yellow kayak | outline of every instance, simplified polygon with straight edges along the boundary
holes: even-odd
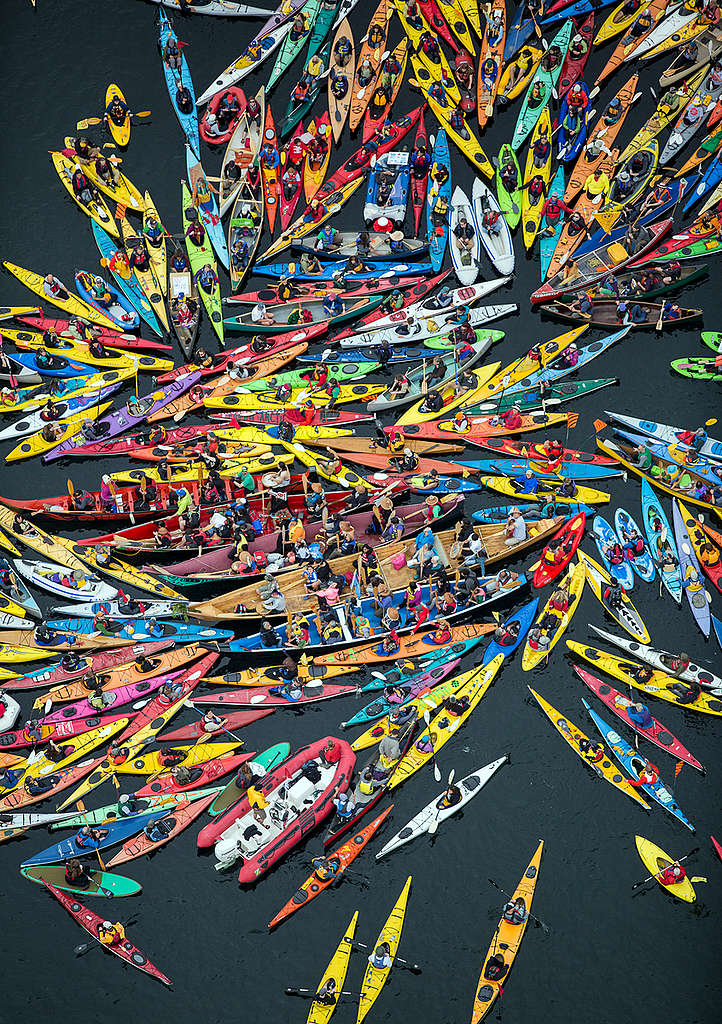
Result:
[[[108,553],[112,555],[109,563],[101,565],[98,560],[98,552],[104,550],[77,544],[69,539],[57,538],[58,542],[63,546],[66,559],[73,558],[73,568],[79,567],[84,572],[89,566],[102,575],[117,579],[126,584],[148,592],[160,597],[185,600],[183,596],[154,577],[119,559],[108,548]],[[59,557],[55,561],[62,561]],[[66,561],[61,564],[70,564]]]
[[[606,612],[620,624],[629,634],[642,643],[648,644],[651,639],[649,632],[637,609],[623,588],[621,588],[621,602],[619,606],[611,607],[604,601],[603,596],[604,589],[611,579],[605,568],[582,550],[577,548],[578,559],[584,564],[586,578],[593,593],[603,606]]]
[[[542,481],[535,495],[522,495],[513,486],[510,478],[503,476],[480,476],[480,481],[483,485],[495,491],[509,496],[517,500],[540,498],[554,498],[558,503],[580,502],[591,504],[600,504],[609,502],[610,498],[609,493],[588,487],[577,485],[575,494],[571,497],[566,497],[558,493],[558,488],[561,483],[561,477],[554,481],[548,478]]]
[[[641,691],[646,694],[691,711],[722,717],[722,700],[703,690],[693,703],[681,705],[677,694],[669,687],[680,682],[663,672],[585,644],[567,640],[566,646],[588,662],[614,678]]]
[[[96,191],[95,195],[91,197],[89,202],[85,203],[74,191],[72,180],[76,167],[75,163],[59,152],[52,152],[51,158],[56,171],[63,185],[70,196],[80,210],[112,236],[118,237],[118,227],[103,197]]]
[[[602,24],[593,40],[593,46],[597,46],[609,40],[626,31],[639,16],[649,7],[652,0],[645,0],[631,12],[627,10],[630,6],[628,0],[624,0],[609,14]]]
[[[504,661],[504,655],[500,653],[484,668],[476,669],[467,684],[456,692],[455,697],[458,701],[468,697],[468,706],[458,715],[452,715],[447,709],[441,708],[428,727],[396,766],[388,784],[389,791],[404,782],[427,763],[456,733],[471,714],[488,690]],[[427,743],[431,737],[432,744]]]
[[[185,759],[178,763],[188,767],[192,767],[232,753],[244,744],[240,741],[232,743],[207,743],[180,745],[173,745],[172,750],[177,751],[182,751],[186,753]],[[154,751],[128,760],[116,768],[117,774],[136,775],[150,775],[169,770],[169,766],[162,758],[161,751]]]
[[[519,51],[514,60],[507,64],[500,78],[497,92],[497,96],[500,101],[505,102],[517,98],[527,89],[540,63],[545,51],[541,47],[526,43]]]
[[[473,165],[477,167],[487,178],[492,179],[495,175],[495,170],[485,153],[478,139],[469,126],[468,118],[465,123],[464,135],[462,134],[451,125],[447,117],[447,110],[441,106],[424,88],[424,95],[432,111],[441,125],[445,129],[448,136]]]
[[[9,664],[16,663],[22,663],[55,657],[56,653],[53,649],[43,649],[31,646],[19,645],[13,645],[0,643],[0,656],[4,662]]]
[[[57,344],[48,344],[43,342],[42,335],[35,332],[4,329],[2,333],[15,342],[18,348],[34,351],[44,346],[50,354],[79,362],[89,366],[110,369],[129,370],[133,376],[137,372],[151,373],[158,375],[172,370],[174,365],[172,360],[141,353],[133,354],[126,350],[104,346],[106,354],[102,356],[95,356],[90,352],[88,344],[59,336]]]
[[[689,43],[711,27],[710,21],[704,15],[700,15],[682,27],[679,31],[675,32],[656,46],[641,55],[641,60],[649,60],[671,49],[676,49]]]
[[[88,420],[91,415],[99,416],[112,407],[112,400],[91,409],[86,408],[57,423],[58,431],[56,436],[51,440],[46,439],[41,431],[26,437],[6,455],[5,460],[8,463],[33,457],[50,451],[66,440],[70,439],[79,433],[84,422]]]
[[[98,174],[93,161],[82,161],[82,169],[90,181],[105,195],[136,213],[142,213],[144,209],[144,200],[136,186],[121,173],[116,163],[117,159],[112,156],[107,156],[108,161],[116,164],[115,169],[118,175],[118,181],[109,183]],[[75,141],[72,137],[65,137],[65,148],[74,151]]]
[[[490,960],[497,962],[503,961],[504,968],[503,975],[504,984],[518,952],[529,921],[529,914],[538,878],[540,864],[544,842],[540,840],[537,849],[512,896],[511,901],[521,906],[527,915],[522,921],[510,921],[502,915],[485,958],[477,986],[471,1020],[471,1024],[479,1024],[488,1014],[503,989],[500,981],[487,978],[485,972]]]
[[[321,478],[340,485],[351,490],[360,484],[370,490],[376,485],[370,483],[356,473],[352,468],[343,466],[339,472],[330,472],[329,468],[331,464],[328,456],[324,453],[311,452],[297,441],[292,442],[283,442],[284,446],[293,457],[301,462],[308,468],[313,468]]]
[[[140,481],[143,476],[156,483],[167,482],[172,485],[184,484],[205,479],[208,473],[204,463],[191,460],[184,463],[171,464],[167,476],[161,474],[156,464],[143,466],[143,468],[118,471],[109,474],[112,480],[122,485],[132,485]],[[277,464],[278,456],[270,454],[270,446],[246,446],[247,450],[238,454],[238,460],[246,464],[250,473],[260,472]],[[231,476],[239,471],[236,463],[232,468]],[[229,455],[228,462],[234,457]]]
[[[159,281],[156,278],[153,267],[153,261],[149,258],[149,270],[140,270],[137,266],[133,266],[133,270],[141,288],[159,321],[168,332],[169,328],[168,316]],[[132,228],[125,216],[119,219],[121,235],[127,257],[130,259],[134,246],[140,243],[146,252],[142,234],[140,235]]]
[[[525,188],[522,195],[522,229],[525,248],[530,249],[539,230],[544,211],[545,199],[551,179],[552,165],[553,145],[551,146],[546,160],[543,167],[535,167],[533,148],[536,142],[545,133],[551,140],[551,126],[549,110],[545,107],[540,118],[534,128],[527,155],[523,183],[527,184],[536,176],[541,177],[546,186],[544,195],[533,205],[529,190]]]
[[[129,110],[124,120],[121,124],[117,124],[110,116],[106,114],[106,122],[109,130],[113,138],[117,145],[123,147],[127,146],[130,140],[131,128],[131,116]],[[110,83],[106,90],[105,103],[106,111],[116,96],[122,103],[126,103],[125,98],[119,87],[114,83]]]
[[[676,97],[676,103],[672,105],[664,101],[664,93],[660,100],[657,107],[644,126],[638,129],[633,138],[617,158],[617,165],[621,165],[635,153],[642,149],[666,128],[678,119],[695,94],[698,87],[706,75],[706,68],[692,75],[675,89]],[[655,183],[654,178],[647,187],[652,187]]]
[[[580,745],[582,740],[590,742],[588,737],[573,723],[559,712],[532,688],[528,687],[531,693],[554,726],[567,743],[578,755],[587,764],[602,778],[649,811],[649,805],[639,794],[629,781],[606,754],[600,761],[592,762],[585,755]]]
[[[56,536],[46,532],[28,519],[21,517],[22,527],[15,525],[16,513],[0,503],[0,527],[14,538],[51,561],[57,562],[67,567],[84,573],[86,568],[82,561],[67,548],[67,542]]]
[[[689,877],[685,877],[681,882],[669,884],[662,881],[659,876],[669,867],[675,863],[672,858],[653,842],[639,835],[635,835],[635,842],[638,853],[644,865],[663,889],[684,902],[693,903],[696,899],[696,894]]]
[[[100,746],[109,742],[112,737],[127,727],[131,719],[125,718],[98,727],[61,742],[66,755],[62,760],[55,762],[43,755],[28,764],[28,774],[35,778],[39,778],[48,775],[54,774],[73,764]]]
[[[374,946],[374,950],[384,943],[388,944],[388,953],[392,963],[383,968],[377,968],[369,961],[366,967],[362,983],[356,1023],[361,1024],[368,1014],[379,996],[389,976],[400,942],[411,884],[413,876],[409,876],[399,897],[383,927]]]
[[[167,295],[168,283],[168,269],[166,235],[166,230],[163,225],[148,190],[146,190],[144,196],[143,226],[147,252],[153,268],[154,274],[163,295]],[[159,242],[153,242],[145,232],[150,217],[154,218],[163,230],[164,234]]]
[[[402,426],[432,421],[437,419],[460,407],[473,405],[482,400],[486,393],[485,386],[499,371],[501,363],[498,361],[487,366],[475,367],[469,371],[477,378],[477,386],[473,388],[465,388],[457,392],[456,382],[452,381],[440,391],[443,404],[439,412],[422,411],[422,407],[425,401],[425,397],[416,402],[403,413],[397,421],[396,426]]]
[[[90,394],[107,386],[130,379],[136,374],[133,366],[122,370],[111,370],[100,372],[88,377],[76,378],[77,386],[73,386],[71,390],[64,391],[62,397],[63,401],[84,395]],[[54,397],[51,392],[52,382],[48,380],[43,384],[37,385],[33,390],[32,396],[21,401],[1,406],[0,411],[7,413],[34,411],[41,409],[49,399]],[[73,385],[73,378],[66,383]]]
[[[242,394],[236,394],[217,397],[211,396],[205,399],[203,403],[206,408],[245,411],[255,411],[267,408],[282,409],[286,407],[298,407],[310,400],[316,408],[326,408],[331,398],[328,392],[312,393],[305,389],[293,389],[291,393],[284,401],[276,398],[276,389]],[[371,385],[370,384],[340,384],[340,392],[335,404],[354,402],[366,402],[380,394],[388,388],[386,384]]]
[[[522,671],[530,671],[548,656],[566,630],[579,604],[583,590],[586,576],[584,564],[579,562],[574,565],[570,565],[564,577],[556,583],[554,589],[564,588],[568,594],[568,609],[561,614],[550,607],[554,594],[553,591],[534,623],[532,629],[543,621],[549,615],[555,616],[556,622],[545,626],[543,631],[549,641],[546,647],[532,646],[528,637],[524,647],[522,659]]]
[[[500,370],[486,385],[484,389],[484,397],[490,397],[501,391],[507,391],[511,386],[544,367],[559,356],[571,343],[576,341],[589,326],[585,324],[564,333],[538,346],[537,358],[532,358],[530,354],[524,355]]]
[[[317,990],[320,991],[329,981],[333,981],[337,993],[342,991],[347,975],[352,948],[352,941],[355,935],[359,911],[355,911],[337,948],[328,965]],[[319,1003],[313,1000],[306,1024],[326,1024],[331,1018],[337,1006],[337,1002],[329,1004]]]
[[[97,311],[91,306],[78,297],[74,295],[66,287],[67,299],[55,297],[44,288],[44,276],[4,260],[2,265],[26,287],[45,301],[61,309],[72,317],[79,317],[113,331],[117,331],[117,324]]]

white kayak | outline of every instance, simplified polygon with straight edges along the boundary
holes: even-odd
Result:
[[[392,344],[414,344],[433,338],[447,335],[460,324],[450,321],[450,314],[443,317],[436,316],[420,318],[411,323],[383,330],[360,333],[340,340],[340,346],[344,348],[371,347],[379,345],[385,340]],[[518,308],[515,303],[477,307],[469,310],[469,325],[474,328],[516,312]],[[449,342],[449,349],[454,346]]]
[[[677,677],[683,681],[690,683],[695,682],[702,688],[717,696],[722,696],[722,678],[707,669],[691,662],[686,670],[676,673],[672,669],[671,664],[675,656],[669,652],[612,634],[594,625],[590,624],[595,633],[626,652],[655,669]]]
[[[445,793],[440,794],[415,815],[396,835],[392,837],[376,855],[377,860],[423,834],[428,832],[433,823],[439,823],[454,814],[478,794],[499,768],[509,760],[508,754],[476,770],[455,784],[461,793],[461,798],[449,807],[441,805]]]
[[[176,601],[166,600],[159,600],[137,601],[128,605],[122,604],[117,600],[94,601],[55,607],[52,612],[59,617],[83,617],[92,618],[99,612],[104,612],[114,619],[121,620],[134,620],[140,618],[173,616],[179,607],[185,603],[182,598]]]
[[[491,261],[499,273],[507,275],[514,273],[515,260],[512,236],[508,223],[502,214],[497,200],[493,193],[480,178],[475,178],[472,194],[474,222],[482,243]],[[483,225],[484,206],[500,214],[494,225],[499,229],[495,232],[490,232]]]
[[[3,733],[13,728],[20,714],[21,707],[18,701],[14,699],[11,695],[0,689],[0,733]]]
[[[52,419],[48,419],[43,413],[43,408],[27,414],[0,430],[0,440],[9,440],[34,434],[40,431],[51,422],[60,422],[86,409],[94,409],[102,399],[97,391],[93,393],[55,402],[56,414]]]
[[[270,12],[267,8],[261,8],[235,2],[231,0],[150,0],[154,4],[165,7],[169,10],[174,10],[184,15],[192,13],[222,17],[238,17],[261,18],[267,17]]]
[[[0,628],[5,629],[34,629],[37,623],[32,620],[20,617],[7,613],[0,613]]]
[[[83,573],[78,570],[71,570],[57,563],[38,561],[31,562],[16,558],[13,563],[19,574],[30,583],[52,594],[74,601],[83,601],[89,598],[99,601],[112,600],[118,593],[117,589],[104,582],[90,571]]]
[[[687,7],[680,4],[671,10],[652,30],[628,56],[627,59],[639,59],[685,27],[688,24],[697,18],[699,12],[695,11],[690,12]]]
[[[48,825],[54,823],[60,822],[77,816],[75,811],[72,809],[66,812],[36,813],[24,813],[20,812],[14,813],[4,812],[0,813],[0,826],[4,828],[29,828]]]
[[[471,203],[463,189],[457,185],[452,195],[449,240],[450,252],[455,274],[461,285],[472,285],[479,274],[481,251],[481,241],[480,234],[476,227]],[[459,221],[462,216],[474,233],[471,242],[471,248],[466,248],[461,245],[461,241],[455,233],[459,226]]]

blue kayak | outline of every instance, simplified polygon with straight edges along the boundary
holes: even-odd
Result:
[[[116,272],[109,266],[110,271],[119,288],[146,323],[157,335],[163,336],[164,332],[133,270],[130,268],[130,276],[126,278]],[[91,225],[96,243],[101,254],[105,260],[110,261],[119,249],[114,240],[94,220]]]
[[[535,32],[534,21],[527,13],[527,6],[525,0],[518,5],[516,12],[507,27],[503,61],[505,66]]]
[[[82,299],[92,307],[115,323],[120,331],[128,331],[137,329],[140,325],[140,317],[130,301],[121,291],[109,282],[103,279],[103,283],[111,297],[111,304],[107,306],[100,303],[93,293],[86,287],[86,276],[93,276],[83,271],[77,271],[75,277],[75,284],[76,290]]]
[[[198,121],[194,88],[187,60],[180,46],[180,67],[176,69],[171,69],[163,58],[168,40],[178,41],[164,10],[159,10],[160,30],[159,43],[164,74],[171,102],[181,127],[187,140],[198,157],[200,153],[200,143]],[[192,100],[191,109],[185,113],[178,104],[180,87],[187,89]]]
[[[411,659],[404,658],[401,663],[401,667],[407,667],[406,671],[401,672],[398,667],[389,668],[385,671],[376,673],[383,678],[375,678],[370,682],[361,687],[361,692],[372,692],[384,689],[385,686],[405,682],[447,660],[461,658],[483,641],[484,637],[475,637],[469,639],[457,641],[452,644],[426,654],[416,663]]]
[[[505,523],[512,508],[519,508],[523,516],[527,521],[548,518],[556,514],[562,514],[571,516],[581,512],[590,515],[594,514],[594,510],[585,504],[572,502],[556,507],[549,504],[540,509],[538,505],[509,504],[476,510],[471,517],[473,522],[488,523]]]
[[[592,11],[595,12],[605,7],[610,5],[618,0],[576,0],[578,1],[564,6],[564,7],[557,10],[542,19],[541,25],[545,26],[554,24],[560,21],[565,21],[569,18],[578,18]]]
[[[438,351],[423,347],[416,348],[399,346],[395,344],[390,347],[390,356],[386,361],[390,365],[406,361],[418,361],[424,358],[432,358]],[[332,351],[336,362],[352,362],[364,361],[374,358],[380,346],[361,349],[342,349]],[[328,357],[328,349],[320,352],[306,353],[297,356],[297,361],[306,362],[324,362]]]
[[[99,841],[89,840],[81,846],[76,841],[78,835],[66,839],[51,846],[21,863],[23,867],[38,864],[47,864],[82,856],[122,842],[141,831],[148,822],[158,820],[169,813],[170,807],[164,807],[119,819],[97,827],[98,831],[107,832]]]
[[[438,273],[443,263],[449,235],[449,223],[451,208],[451,167],[448,143],[445,130],[442,128],[438,133],[434,145],[431,172],[435,165],[447,167],[449,174],[445,182],[440,187],[432,186],[432,177],[430,171],[429,175],[426,202],[426,222],[432,268],[434,273]],[[448,205],[449,213],[442,224],[435,224],[434,211],[436,203],[438,197],[444,198]]]
[[[221,220],[215,194],[211,189],[205,178],[205,173],[197,156],[190,145],[186,145],[186,164],[189,184],[199,216],[206,231],[207,236],[216,255],[224,267],[228,270],[229,264],[229,256],[226,235]],[[207,189],[208,198],[202,202],[197,192],[202,191],[205,195]],[[202,190],[198,190],[198,185],[205,181],[205,185]]]
[[[485,650],[481,664],[483,666],[488,665],[497,655],[502,654],[505,660],[522,644],[537,612],[538,602],[538,597],[534,597],[531,601],[515,612],[501,624],[502,628],[517,630],[515,636],[506,643],[501,643],[493,638]]]
[[[641,529],[626,508],[618,507],[615,513],[615,530],[621,541],[625,542],[635,536],[643,539]],[[655,577],[655,566],[645,543],[644,551],[634,556],[631,561],[632,568],[643,581],[652,582]]]
[[[634,583],[634,575],[630,563],[626,560],[619,564],[612,564],[607,553],[610,546],[616,544],[624,545],[623,543],[607,520],[597,514],[592,521],[592,535],[603,563],[608,572],[620,582],[626,591],[632,590]]]
[[[392,264],[387,261],[364,260],[364,270],[357,273],[348,272],[344,275],[349,282],[364,281],[430,274],[433,267],[428,263],[404,263]],[[301,272],[300,265],[294,262],[254,266],[254,273],[260,276],[275,278],[289,277],[296,281],[332,281],[334,274],[345,270],[349,261],[343,260],[323,264],[319,273],[305,274]]]
[[[626,336],[631,331],[631,326],[625,326],[618,331],[579,347],[577,363],[573,366],[565,366],[563,353],[544,368],[517,382],[505,392],[507,398],[513,396],[515,393],[537,387],[541,381],[556,381],[576,372],[595,358],[602,354],[616,342]]]
[[[573,90],[578,84],[586,99],[586,103],[580,118],[576,123],[574,132],[570,133],[565,123],[569,110],[569,97],[572,90],[566,93],[562,101],[558,120],[559,124],[557,146],[558,144],[558,160],[567,163],[576,159],[587,137],[588,119],[591,106],[588,86],[581,80],[572,87]]]
[[[652,205],[651,211],[637,218],[638,206],[633,209],[633,219],[638,220],[638,224],[645,225],[655,222],[660,219],[665,212],[675,207],[679,200],[690,193],[699,179],[696,174],[674,180],[654,188],[647,196],[655,195],[657,203]],[[580,257],[599,248],[608,242],[614,242],[623,239],[628,229],[628,222],[625,220],[623,225],[616,227],[609,233],[601,229],[590,236],[580,246],[576,251],[575,256]]]
[[[694,188],[690,197],[687,201],[682,210],[683,214],[688,212],[691,207],[719,184],[722,179],[722,156],[718,154],[713,159],[707,167],[705,172]]]
[[[439,476],[434,482],[427,476],[411,476],[406,478],[411,490],[416,493],[431,494],[471,493],[483,490],[482,486],[469,480],[464,480],[457,477],[447,476]]]
[[[53,363],[47,367],[41,367],[37,362],[37,351],[17,352],[7,357],[10,361],[45,378],[75,378],[93,374],[97,370],[89,365],[73,361],[57,355],[52,356]]]
[[[641,488],[641,499],[643,524],[650,550],[659,570],[662,582],[677,604],[681,604],[682,596],[682,579],[679,556],[673,531],[659,499],[648,480],[643,476]]]
[[[583,699],[584,706],[616,759],[634,780],[638,780],[647,763],[646,759],[633,747],[628,743],[591,708],[587,701]],[[692,831],[696,830],[677,803],[672,794],[659,777],[656,782],[642,784],[639,789],[658,803],[673,816]]]
[[[233,636],[233,631],[206,627],[199,623],[189,623],[161,620],[156,621],[156,630],[151,632],[145,619],[122,620],[122,629],[114,630],[111,635],[122,638],[132,639],[139,642],[148,642],[170,638],[183,643],[223,640]],[[93,618],[52,619],[46,624],[52,629],[81,634],[97,634]]]
[[[505,476],[516,476],[525,472],[534,460],[502,458],[495,459],[454,459],[455,464],[467,467],[485,475],[489,475],[498,472]],[[621,471],[612,466],[566,462],[562,462],[559,471],[559,475],[578,480],[592,480],[622,476]],[[543,470],[535,470],[536,474],[540,477],[557,475],[544,473]]]

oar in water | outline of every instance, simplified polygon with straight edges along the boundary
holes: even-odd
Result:
[[[397,964],[414,973],[420,973],[422,969],[421,965],[408,961],[400,957],[396,956],[392,958],[394,965]],[[345,941],[349,943],[354,949],[367,951],[371,951],[373,948],[354,939],[345,938]]]
[[[432,739],[430,725],[430,717],[428,709],[426,709],[423,716],[428,732],[429,738],[429,742],[431,746],[435,781],[440,782],[442,777],[440,769],[436,760],[436,756]]]
[[[663,868],[662,870],[632,885],[632,890],[635,890],[650,881],[658,878],[666,868]],[[677,859],[667,866],[671,867],[677,864],[682,864],[680,863],[698,853],[700,848],[698,847],[693,849],[687,854],[682,857]]]
[[[545,933],[549,934],[550,928],[540,919],[534,915],[527,909],[528,916],[537,922],[543,929]],[[512,900],[514,898],[506,893],[493,879],[489,878],[488,881],[492,885],[505,896],[508,900]]]
[[[428,834],[433,836],[438,829],[439,821],[439,816],[443,808],[439,808],[435,817],[429,825],[427,831]],[[448,778],[448,788],[452,785],[455,775],[455,770],[452,769]]]

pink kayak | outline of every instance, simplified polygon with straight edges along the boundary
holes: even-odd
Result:
[[[182,670],[175,671],[104,691],[104,700],[107,702],[103,710],[114,710],[134,701],[142,700],[153,695],[164,685],[172,682],[182,674]],[[64,704],[40,720],[42,725],[48,725],[81,719],[90,715],[99,713],[99,709],[95,708],[90,703],[88,698]]]
[[[644,728],[631,720],[627,712],[634,702],[605,682],[579,666],[573,665],[577,674],[605,705],[637,733],[675,757],[704,773],[705,769],[683,744],[658,721],[654,718],[650,727]]]
[[[99,332],[97,336],[103,345],[130,350],[165,351],[172,351],[172,346],[151,340],[138,337],[133,334],[126,332],[113,331],[95,326],[93,332]],[[42,332],[46,330],[53,330],[59,335],[69,335],[77,338],[77,333],[71,330],[69,321],[45,316],[22,316],[17,319],[31,327]]]
[[[54,741],[73,738],[85,732],[129,717],[129,711],[114,715],[103,715],[102,719],[95,713],[89,717],[81,718],[49,724],[46,718],[42,724],[42,737],[38,740],[31,738],[25,729],[6,732],[0,735],[0,750],[3,751],[31,746],[39,746],[47,742],[52,738]]]
[[[221,704],[226,706],[261,705],[265,707],[279,707],[309,704],[357,692],[357,687],[339,684],[319,684],[314,680],[309,680],[304,688],[310,691],[294,701],[280,695],[281,686],[257,687],[246,690],[237,689],[196,698],[193,702],[197,705],[208,705]]]
[[[211,652],[181,672],[176,679],[176,687],[182,683],[182,690],[170,698],[161,693],[154,697],[139,713],[118,738],[117,742],[122,743],[128,739],[139,730],[152,723],[154,719],[180,700],[188,696],[207,674],[220,656],[218,652]]]
[[[245,709],[220,716],[221,725],[214,727],[207,726],[201,718],[192,723],[160,736],[159,742],[164,743],[168,742],[172,743],[215,736],[223,738],[227,735],[223,730],[232,731],[243,727],[274,713],[274,708],[264,709]]]

